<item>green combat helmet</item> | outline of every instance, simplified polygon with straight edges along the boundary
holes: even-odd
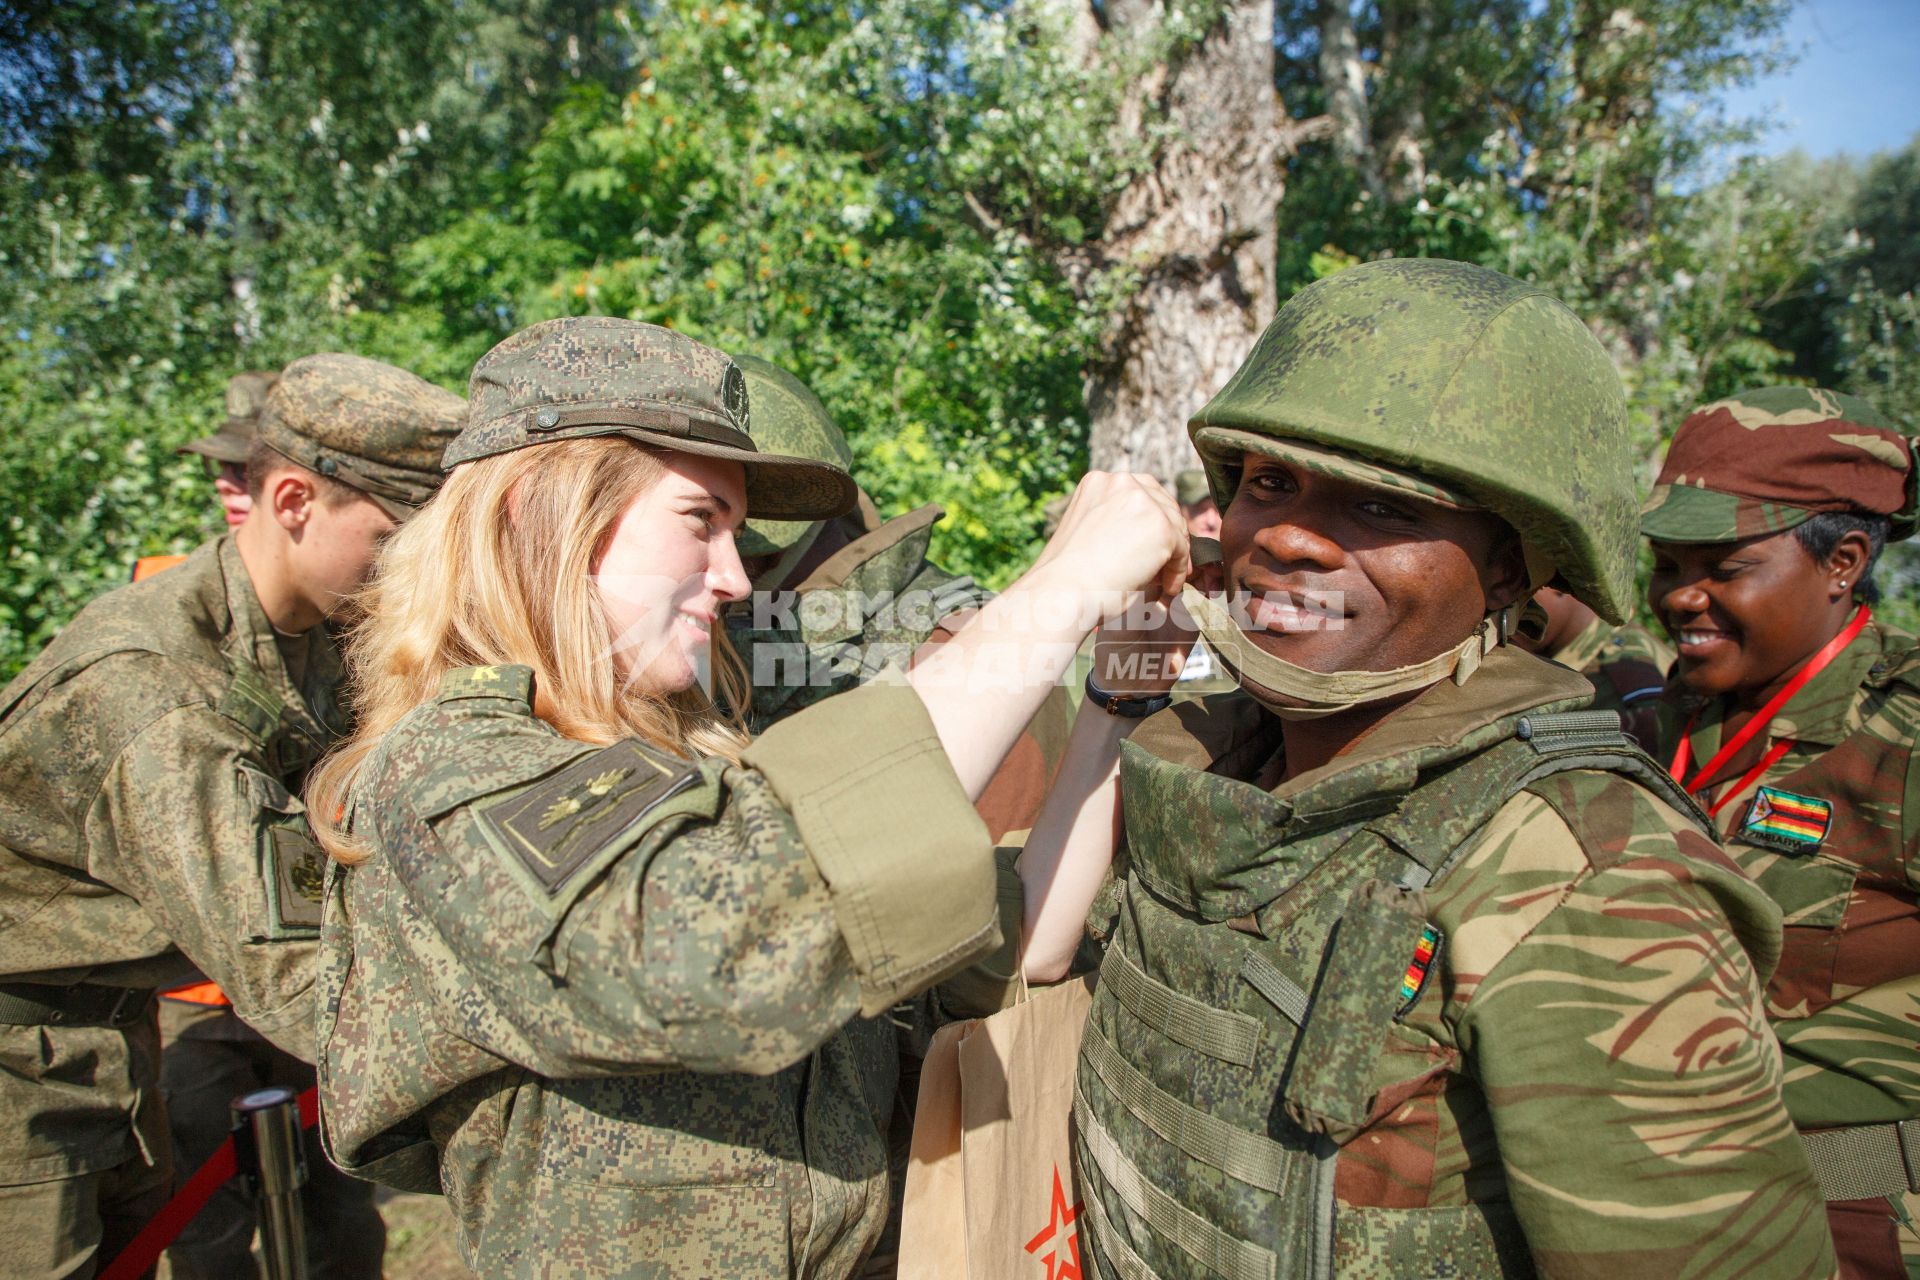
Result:
[[[736,355],[733,360],[745,376],[756,444],[770,452],[807,459],[849,472],[853,461],[850,445],[818,397],[791,373],[754,355]],[[783,554],[800,547],[796,560],[813,541],[821,529],[820,521],[792,521],[752,518],[740,530],[736,540],[740,555],[748,557]]]
[[[1622,384],[1605,350],[1573,313],[1542,290],[1487,269],[1441,260],[1398,259],[1358,265],[1303,289],[1280,311],[1226,387],[1193,417],[1188,428],[1223,513],[1237,489],[1243,454],[1250,452],[1497,515],[1517,530],[1534,585],[1559,585],[1611,622],[1623,622],[1631,608],[1637,513]]]

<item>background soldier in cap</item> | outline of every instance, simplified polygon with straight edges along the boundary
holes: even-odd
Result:
[[[1076,1079],[1076,1150],[1089,1244],[1102,1274],[1174,1277],[1828,1275],[1833,1265],[1813,1178],[1780,1099],[1780,1062],[1767,1033],[1761,990],[1779,954],[1780,912],[1717,848],[1670,778],[1586,706],[1592,689],[1583,678],[1504,644],[1511,609],[1553,581],[1611,620],[1626,615],[1633,576],[1635,505],[1622,389],[1607,354],[1574,315],[1534,287],[1466,264],[1397,259],[1349,268],[1296,294],[1190,429],[1223,511],[1223,577],[1241,609],[1188,592],[1202,634],[1247,691],[1156,712],[1121,749],[1127,720],[1082,714],[1074,740],[1107,726],[1128,855]],[[1074,916],[1112,851],[1112,791],[1075,826],[1078,776],[1064,772],[1026,851],[1061,858],[1059,876],[1029,879],[1028,976],[1052,977],[1080,933]]]
[[[202,459],[229,529],[236,528],[245,520],[251,506],[245,466],[257,431],[257,418],[279,374],[272,371],[251,371],[229,378],[225,399],[227,418],[218,431],[180,446],[175,452],[198,455]],[[134,565],[132,580],[137,581],[183,562],[185,555],[155,555],[141,557]]]
[[[1650,751],[1656,749],[1659,702],[1674,655],[1671,648],[1643,628],[1631,623],[1615,626],[1602,620],[1596,612],[1566,592],[1543,586],[1532,599],[1545,612],[1546,625],[1537,635],[1517,630],[1513,643],[1587,677],[1596,690],[1592,708],[1619,713],[1626,732],[1637,744]]]
[[[1190,535],[1197,537],[1218,538],[1221,526],[1220,512],[1209,489],[1204,469],[1183,470],[1176,476],[1175,493]]]
[[[331,879],[318,1031],[328,1147],[344,1168],[411,1189],[449,1194],[466,1263],[488,1276],[849,1276],[872,1247],[887,1215],[886,1133],[895,1005],[943,981],[922,1012],[992,1009],[1012,990],[1011,959],[963,984],[954,977],[1001,941],[993,850],[972,804],[1051,684],[1045,680],[987,699],[960,677],[985,644],[1045,642],[1057,671],[1085,628],[1035,621],[1034,593],[1056,590],[1104,615],[1140,584],[1186,568],[1173,501],[1151,480],[1089,477],[1043,562],[906,678],[861,686],[786,718],[751,743],[697,688],[697,666],[711,639],[718,685],[728,685],[720,609],[750,589],[733,540],[744,518],[829,521],[854,505],[852,478],[834,466],[757,449],[745,380],[727,357],[669,330],[622,320],[574,317],[535,326],[498,344],[473,370],[468,426],[445,456],[452,472],[438,500],[388,547],[349,654],[360,699],[356,735],[310,779],[309,800],[322,841],[352,864]],[[324,821],[345,803],[344,832]]]
[[[323,354],[290,364],[266,405],[250,471],[255,510],[241,527],[202,546],[180,567],[94,600],[0,696],[0,1115],[0,1270],[10,1275],[89,1275],[124,1244],[166,1198],[170,1171],[153,992],[200,974],[219,983],[239,1015],[291,1054],[312,1058],[312,987],[321,865],[296,794],[306,769],[345,727],[337,695],[342,663],[323,620],[362,579],[382,538],[438,485],[438,456],[458,424],[461,400],[397,369],[359,357]]]
[[[226,420],[216,433],[180,445],[179,452],[197,454],[204,459],[225,513],[227,527],[235,528],[245,520],[252,503],[245,469],[258,429],[260,415],[280,374],[274,371],[247,371],[229,379],[226,391]]]
[[[1676,433],[1640,526],[1654,547],[1651,605],[1679,647],[1674,704],[1662,726],[1674,774],[1712,814],[1728,850],[1785,913],[1785,951],[1766,993],[1786,1062],[1785,1100],[1820,1178],[1845,1276],[1902,1275],[1901,1248],[1916,1243],[1908,1210],[1920,1164],[1920,931],[1920,753],[1920,654],[1913,637],[1872,618],[1873,567],[1885,542],[1909,537],[1915,528],[1913,454],[1902,427],[1859,398],[1820,389],[1767,387],[1703,406]]]

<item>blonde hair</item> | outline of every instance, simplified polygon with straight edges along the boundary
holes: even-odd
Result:
[[[634,736],[683,757],[718,756],[737,761],[748,740],[739,711],[747,703],[742,668],[721,627],[713,628],[713,668],[720,704],[696,687],[670,696],[635,691],[615,667],[609,617],[592,578],[594,566],[627,506],[666,474],[661,456],[619,436],[565,440],[480,459],[457,467],[434,499],[386,542],[370,580],[355,599],[360,617],[345,640],[350,694],[357,718],[355,732],[314,768],[305,787],[311,825],[327,853],[349,866],[367,858],[369,850],[341,828],[347,799],[361,769],[384,736],[413,709],[435,698],[443,674],[470,665],[519,664],[533,668],[536,713],[566,738],[603,745]]]

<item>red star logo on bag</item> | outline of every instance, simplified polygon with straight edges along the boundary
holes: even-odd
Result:
[[[1053,1182],[1049,1223],[1024,1246],[1027,1253],[1034,1254],[1058,1236],[1065,1235],[1064,1246],[1057,1244],[1040,1258],[1047,1269],[1047,1280],[1083,1280],[1077,1230],[1069,1229],[1083,1207],[1077,1201],[1070,1206],[1057,1164],[1053,1168]]]

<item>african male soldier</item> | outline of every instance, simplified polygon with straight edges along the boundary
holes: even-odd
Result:
[[[181,566],[94,600],[0,696],[0,1114],[0,1270],[10,1275],[89,1275],[118,1252],[166,1199],[171,1170],[153,993],[200,975],[217,982],[241,1017],[291,1055],[313,1057],[311,996],[322,870],[296,795],[305,770],[345,728],[337,694],[342,662],[323,621],[365,576],[381,539],[434,491],[440,452],[459,426],[463,401],[407,373],[361,357],[319,354],[290,364],[262,410],[254,511],[242,527],[201,546]]]
[[[1606,352],[1571,312],[1535,287],[1468,264],[1396,259],[1353,267],[1306,288],[1283,308],[1233,378],[1189,423],[1222,513],[1223,597],[1186,594],[1202,634],[1245,691],[1106,724],[1127,853],[1078,1070],[1075,1139],[1087,1246],[1104,1274],[1172,1277],[1829,1275],[1834,1264],[1814,1180],[1780,1099],[1781,1065],[1767,1034],[1761,991],[1780,954],[1780,912],[1716,846],[1700,814],[1608,716],[1593,715],[1586,679],[1506,645],[1512,609],[1550,582],[1617,622],[1630,607],[1635,504],[1622,390]],[[1070,955],[1046,920],[1069,903],[1029,883],[1028,977],[1050,979]],[[1085,884],[1077,840],[1111,830],[1110,813],[1088,808],[1063,857]],[[1042,857],[1056,815],[1048,803],[1027,854]]]

